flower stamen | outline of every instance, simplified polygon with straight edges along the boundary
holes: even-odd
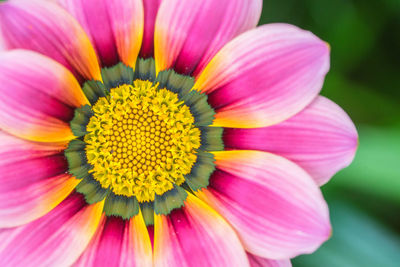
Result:
[[[86,153],[88,161],[93,167],[90,172],[103,188],[109,188],[115,195],[135,196],[139,202],[153,201],[156,194],[160,195],[173,188],[174,184],[181,185],[185,180],[185,175],[189,174],[197,158],[197,150],[200,146],[200,131],[194,124],[194,118],[189,109],[183,102],[179,100],[178,95],[166,89],[158,89],[158,86],[148,81],[137,80],[131,85],[124,85],[111,89],[109,96],[99,98],[92,108],[94,113],[87,126],[88,134],[85,135],[84,140],[87,144]]]

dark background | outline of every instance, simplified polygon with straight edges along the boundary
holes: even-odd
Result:
[[[287,22],[311,31],[331,45],[331,70],[327,76],[322,94],[328,97],[345,109],[354,121],[359,132],[359,148],[353,164],[339,173],[326,185],[322,189],[330,207],[333,232],[332,238],[314,254],[301,256],[293,260],[294,267],[330,267],[365,266],[400,267],[400,44],[400,0],[265,0],[260,24],[275,22]]]

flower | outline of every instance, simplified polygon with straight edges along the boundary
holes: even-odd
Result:
[[[0,266],[11,266],[197,266],[289,266],[291,257],[316,250],[331,234],[328,209],[318,186],[324,184],[338,171],[352,162],[357,145],[357,132],[351,120],[342,109],[328,99],[318,95],[329,67],[329,46],[311,33],[287,24],[273,24],[256,27],[261,12],[262,0],[108,0],[17,1],[0,3],[0,107]]]

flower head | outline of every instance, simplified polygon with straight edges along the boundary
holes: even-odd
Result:
[[[7,266],[179,266],[288,266],[290,257],[315,251],[331,234],[328,209],[318,186],[327,182],[333,174],[352,162],[357,145],[357,131],[344,111],[331,101],[318,95],[329,67],[329,46],[311,33],[287,24],[273,24],[256,27],[261,11],[261,0],[52,0],[18,0],[0,3],[0,171],[0,266]]]

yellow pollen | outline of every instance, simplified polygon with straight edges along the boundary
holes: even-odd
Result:
[[[196,151],[200,146],[200,130],[194,126],[194,118],[189,109],[179,98],[176,94],[166,89],[159,89],[149,81],[136,80],[133,85],[124,85],[111,89],[109,96],[100,98],[92,108],[94,113],[87,126],[88,134],[84,137],[88,162],[94,167],[90,172],[93,176],[104,188],[108,188],[117,195],[134,196],[141,202],[154,200],[156,194],[161,195],[167,191],[172,189],[174,184],[181,185],[185,180],[184,176],[189,174],[197,158]]]

